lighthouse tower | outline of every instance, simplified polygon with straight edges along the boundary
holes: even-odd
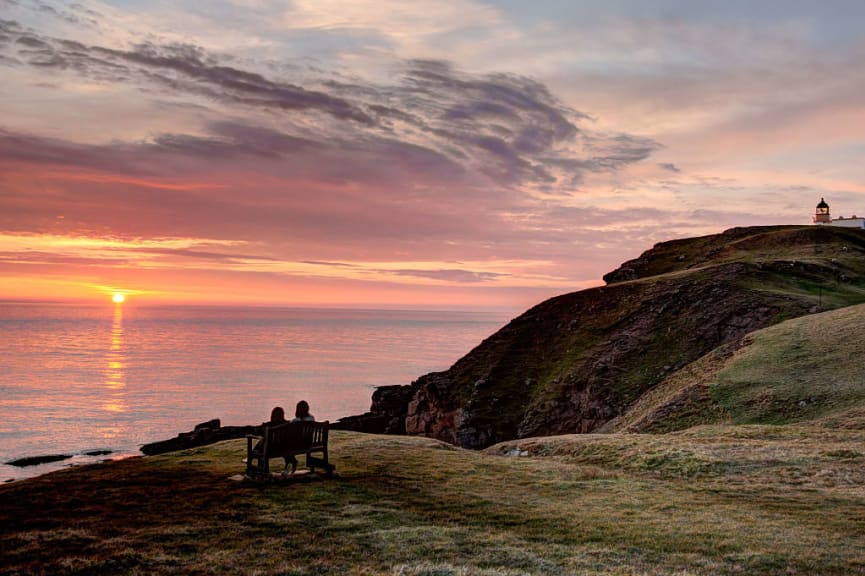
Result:
[[[821,198],[821,201],[817,204],[816,209],[815,215],[812,221],[816,224],[832,224],[829,207],[824,198]]]

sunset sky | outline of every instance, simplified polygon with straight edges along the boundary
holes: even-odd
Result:
[[[825,196],[835,216],[865,213],[865,1],[852,1],[443,0],[116,0],[0,0],[0,299],[107,299],[122,291],[130,302],[446,308],[493,306],[522,309],[550,296],[598,285],[603,274],[661,240],[719,232],[732,226],[809,223],[817,201]]]

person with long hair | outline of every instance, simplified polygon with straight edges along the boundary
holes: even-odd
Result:
[[[276,406],[271,410],[270,420],[262,423],[262,427],[278,425],[286,423],[285,414],[284,409],[280,406]],[[258,441],[253,449],[254,453],[260,451],[264,441],[263,439]],[[290,464],[290,460],[286,457],[284,470],[285,468],[287,470]]]
[[[269,425],[273,425],[280,424],[286,422],[284,410],[281,406],[277,406],[272,409],[270,419],[266,424]]]
[[[310,412],[309,404],[305,400],[301,400],[296,404],[295,416],[291,421],[292,423],[305,422],[315,422],[315,417]],[[293,475],[296,470],[298,462],[294,455],[290,455],[286,460],[286,468],[288,468],[290,463],[290,471],[287,475]]]
[[[296,407],[295,416],[291,421],[294,422],[302,422],[307,421],[314,422],[316,417],[310,414],[310,409],[309,404],[304,400],[302,400],[297,403]]]

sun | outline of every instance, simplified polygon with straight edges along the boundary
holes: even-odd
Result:
[[[121,304],[125,302],[125,296],[121,293],[114,293],[112,297],[112,301],[117,304]]]

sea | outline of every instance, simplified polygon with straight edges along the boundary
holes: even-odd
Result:
[[[446,369],[508,321],[513,314],[505,310],[461,311],[326,309],[193,306],[79,305],[66,303],[0,302],[0,483],[50,472],[62,467],[137,455],[142,444],[172,437],[204,421],[219,417],[223,425],[258,424],[268,419],[272,406],[283,406],[289,415],[298,400],[305,399],[318,420],[331,420],[368,411],[372,392],[378,386],[410,383],[422,374]],[[72,456],[63,461],[22,468],[7,464],[18,458],[55,454]]]

